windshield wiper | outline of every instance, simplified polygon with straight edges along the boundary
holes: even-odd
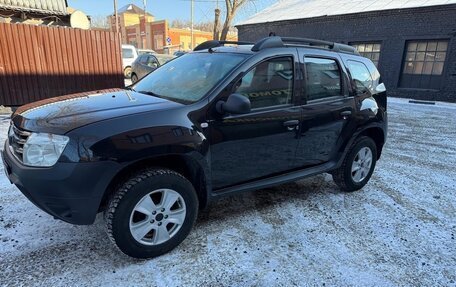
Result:
[[[164,97],[154,93],[150,91],[135,91],[139,93],[148,95],[153,96],[159,98],[164,98]]]
[[[124,88],[125,90],[129,90],[135,92],[136,92],[135,89],[132,88],[132,86],[129,86]]]
[[[184,104],[190,104],[193,102],[185,100],[176,98],[168,97],[156,94],[150,91],[138,91],[136,92],[152,96],[163,99],[167,100]]]

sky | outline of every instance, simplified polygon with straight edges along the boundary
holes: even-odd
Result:
[[[147,0],[147,11],[155,16],[156,20],[166,19],[170,21],[175,19],[190,20],[191,10],[191,4],[190,0]],[[78,9],[91,16],[105,16],[113,13],[113,0],[68,0],[68,6]],[[195,22],[205,22],[214,20],[214,10],[217,4],[217,0],[195,0],[195,5],[194,12]],[[277,0],[254,0],[246,6],[236,19],[237,22],[245,19],[275,2]],[[143,0],[118,0],[118,7],[121,8],[121,7],[131,3],[143,8]],[[225,7],[225,1],[219,0],[220,9]],[[224,15],[222,11],[221,19],[224,20]]]

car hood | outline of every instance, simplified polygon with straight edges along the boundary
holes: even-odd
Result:
[[[144,112],[161,110],[181,106],[182,104],[128,90],[115,89],[81,93],[48,99],[28,104],[19,108],[13,115],[12,120],[16,126],[28,131],[39,132],[46,132],[58,134],[64,134],[76,128],[104,120]]]

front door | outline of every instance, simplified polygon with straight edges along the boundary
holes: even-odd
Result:
[[[301,118],[301,107],[294,105],[295,71],[294,63],[295,54],[288,57],[279,57],[266,60],[251,68],[239,82],[235,84],[232,92],[241,94],[249,98],[252,109],[250,113],[241,115],[225,115],[211,120],[209,124],[210,132],[212,179],[213,189],[218,189],[250,181],[264,177],[285,172],[294,167],[294,158],[299,140],[298,133],[299,122]]]

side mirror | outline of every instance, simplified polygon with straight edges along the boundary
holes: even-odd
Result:
[[[244,114],[249,113],[251,109],[251,105],[250,100],[246,97],[240,94],[234,93],[229,96],[226,102],[225,101],[221,101],[217,102],[216,108],[218,113],[222,114],[224,113],[237,114]]]
[[[376,94],[377,93],[381,93],[386,92],[386,88],[384,84],[385,83],[383,83],[379,84],[375,89]]]

